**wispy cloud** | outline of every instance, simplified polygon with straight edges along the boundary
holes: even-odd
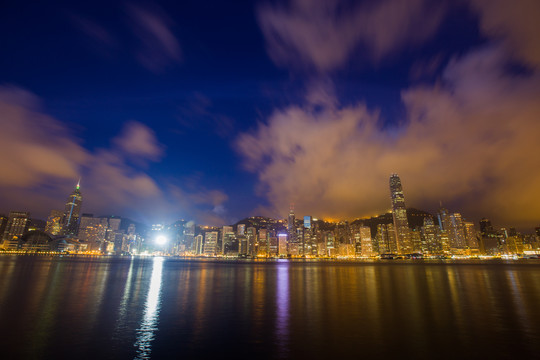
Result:
[[[116,138],[112,140],[124,153],[142,160],[153,160],[155,161],[161,158],[163,154],[163,146],[158,141],[153,130],[140,122],[132,121],[125,124],[122,133]]]
[[[417,45],[431,38],[439,27],[446,10],[445,2],[425,0],[412,0],[408,1],[390,0],[363,3],[359,5],[355,3],[335,0],[292,0],[286,4],[274,5],[268,4],[260,6],[258,10],[258,17],[261,28],[266,39],[269,54],[276,63],[287,66],[311,66],[321,72],[332,70],[343,65],[355,50],[364,51],[367,58],[378,61],[406,47]]]
[[[96,22],[85,17],[75,14],[70,14],[69,18],[76,27],[90,38],[108,47],[112,47],[116,45],[116,41],[110,31],[103,26]]]
[[[131,21],[132,30],[138,38],[140,42],[140,47],[137,53],[137,57],[142,65],[155,72],[160,72],[166,67],[181,60],[181,48],[177,39],[172,30],[174,23],[158,5],[149,5],[145,6],[129,4],[126,8],[127,12]]]

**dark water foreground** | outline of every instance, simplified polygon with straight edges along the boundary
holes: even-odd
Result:
[[[540,358],[540,262],[395,262],[350,263],[277,261],[269,263],[192,261],[157,258],[57,258],[22,256],[0,256],[0,358],[95,359],[169,358],[190,359],[271,359],[430,358],[495,359]]]

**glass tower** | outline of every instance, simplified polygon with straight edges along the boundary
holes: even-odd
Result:
[[[76,236],[78,232],[79,218],[81,209],[82,201],[82,196],[80,190],[80,180],[76,186],[75,190],[70,194],[65,205],[63,227],[63,235],[68,237],[72,237]]]
[[[392,210],[394,227],[398,254],[408,254],[413,252],[407,217],[403,191],[401,182],[399,176],[396,174],[392,174],[389,181],[392,206]]]

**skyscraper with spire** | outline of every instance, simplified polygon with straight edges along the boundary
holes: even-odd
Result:
[[[398,254],[406,254],[414,252],[411,240],[403,192],[402,185],[399,176],[396,174],[392,174],[389,181],[392,206],[392,210],[394,227]]]
[[[63,235],[70,237],[76,236],[78,231],[79,219],[81,210],[82,202],[82,196],[80,190],[80,178],[74,190],[70,195],[67,200],[65,207],[63,221]]]

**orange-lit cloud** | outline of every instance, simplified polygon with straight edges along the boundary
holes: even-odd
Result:
[[[39,98],[21,88],[2,86],[0,92],[0,151],[3,155],[0,159],[0,209],[4,214],[11,210],[29,210],[33,216],[44,218],[53,209],[63,209],[64,202],[81,175],[81,188],[83,195],[83,212],[91,212],[97,215],[110,214],[135,216],[138,220],[149,221],[176,220],[175,216],[181,216],[191,220],[210,219],[219,223],[223,222],[213,209],[227,201],[227,196],[218,190],[200,188],[181,189],[178,184],[160,185],[146,170],[148,161],[156,161],[164,156],[163,148],[152,129],[141,123],[133,121],[126,123],[121,134],[112,140],[113,146],[90,151],[84,147],[63,122],[46,115],[41,111]],[[183,202],[170,194],[185,193]]]
[[[502,40],[510,53],[525,61],[532,66],[540,67],[540,45],[538,38],[540,35],[540,22],[538,18],[540,13],[540,2],[536,0],[470,0],[472,6],[478,13],[480,17],[480,29],[488,36],[497,38]]]
[[[537,40],[540,28],[536,16],[540,10],[538,1],[521,0],[517,2],[470,0],[470,9],[478,14],[478,25],[482,33],[491,39],[489,44],[456,57],[447,64],[437,63],[429,69],[431,73],[443,68],[436,83],[430,86],[413,85],[401,92],[406,115],[403,119],[394,119],[395,127],[382,127],[378,110],[361,101],[354,105],[343,106],[331,90],[331,83],[321,87],[317,82],[310,85],[304,103],[276,110],[255,132],[242,134],[236,141],[237,150],[244,156],[246,168],[258,174],[260,192],[271,204],[256,211],[285,217],[290,202],[295,202],[298,215],[309,214],[320,217],[352,218],[382,213],[390,207],[388,180],[390,174],[396,172],[401,176],[408,205],[435,211],[441,199],[452,210],[474,219],[487,216],[502,224],[531,227],[540,223],[540,157],[536,156],[540,147],[537,138],[540,133],[540,74],[540,47]],[[376,60],[427,40],[434,35],[450,3],[441,6],[429,1],[402,2],[389,0],[355,7],[342,1],[318,2],[295,0],[288,6],[266,6],[259,9],[259,20],[271,57],[277,64],[298,68],[313,67],[323,74],[338,68],[351,59],[354,50],[365,49],[364,57]],[[428,70],[424,68],[410,70],[418,75]],[[526,68],[515,67],[516,61]]]
[[[253,133],[241,134],[236,143],[249,169],[258,173],[261,192],[272,206],[260,210],[268,214],[285,216],[290,202],[294,202],[299,215],[309,214],[320,217],[353,218],[383,212],[390,207],[388,180],[390,173],[397,172],[401,176],[408,205],[434,210],[441,200],[454,211],[460,211],[467,217],[476,219],[485,215],[498,222],[520,226],[538,225],[540,210],[540,157],[536,156],[540,131],[540,74],[515,74],[507,71],[508,56],[501,46],[489,46],[456,58],[447,65],[440,82],[432,86],[410,88],[403,91],[402,99],[408,115],[401,125],[392,129],[380,127],[377,109],[371,110],[361,102],[353,106],[341,106],[335,98],[323,106],[313,107],[310,102],[277,110]]]

